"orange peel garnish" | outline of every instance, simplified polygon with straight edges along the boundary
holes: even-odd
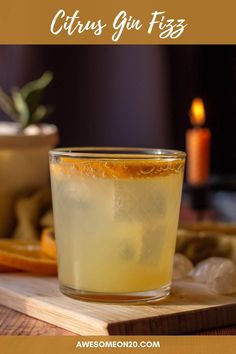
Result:
[[[22,270],[42,275],[57,275],[57,265],[56,261],[44,255],[41,249],[39,242],[26,242],[14,240],[0,240],[0,265],[5,267],[17,270]]]
[[[41,236],[40,243],[41,249],[44,254],[53,259],[55,259],[57,258],[56,245],[54,234],[54,232],[52,228],[47,228],[45,229],[44,229]]]
[[[70,176],[77,175],[83,177],[92,177],[121,179],[128,178],[144,178],[162,176],[166,176],[178,173],[184,169],[184,159],[179,159],[163,161],[157,159],[149,160],[145,159],[141,160],[116,160],[112,161],[102,160],[82,159],[66,157],[61,157],[60,161],[55,163],[51,163],[51,168],[54,173],[62,173]]]

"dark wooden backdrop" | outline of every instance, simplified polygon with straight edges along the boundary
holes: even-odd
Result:
[[[48,90],[45,99],[54,105],[56,110],[49,120],[59,126],[62,146],[83,145],[113,145],[155,147],[167,147],[184,149],[185,130],[189,127],[188,112],[191,101],[195,96],[202,96],[205,102],[207,113],[207,125],[212,129],[212,171],[218,173],[236,173],[236,100],[236,55],[235,46],[106,46],[79,46],[0,46],[0,85],[7,89],[13,85],[21,85],[28,80],[35,78],[47,69],[53,70],[55,77],[54,82]],[[1,112],[0,119],[7,119]]]

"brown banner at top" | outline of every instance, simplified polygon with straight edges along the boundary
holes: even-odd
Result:
[[[212,0],[199,0],[195,1],[183,0],[176,1],[170,0],[140,0],[69,0],[0,0],[0,44],[7,44],[236,44],[235,15],[235,0],[216,1]]]

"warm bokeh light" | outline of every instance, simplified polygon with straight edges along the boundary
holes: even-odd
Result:
[[[190,112],[190,119],[192,124],[196,126],[196,125],[199,126],[203,125],[205,121],[205,110],[203,100],[200,98],[194,98],[191,105]]]

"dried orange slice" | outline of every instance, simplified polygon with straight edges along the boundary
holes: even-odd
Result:
[[[9,267],[2,265],[0,265],[0,273],[2,273],[15,272],[19,271],[19,270]]]
[[[54,232],[52,228],[47,228],[43,230],[40,241],[41,249],[43,253],[53,259],[56,259],[57,255],[56,250],[56,245],[55,241]]]
[[[20,270],[28,271],[34,273],[44,275],[57,275],[57,266],[56,261],[51,259],[42,253],[41,248],[39,242],[26,242],[14,240],[0,240],[0,265],[3,266]]]

